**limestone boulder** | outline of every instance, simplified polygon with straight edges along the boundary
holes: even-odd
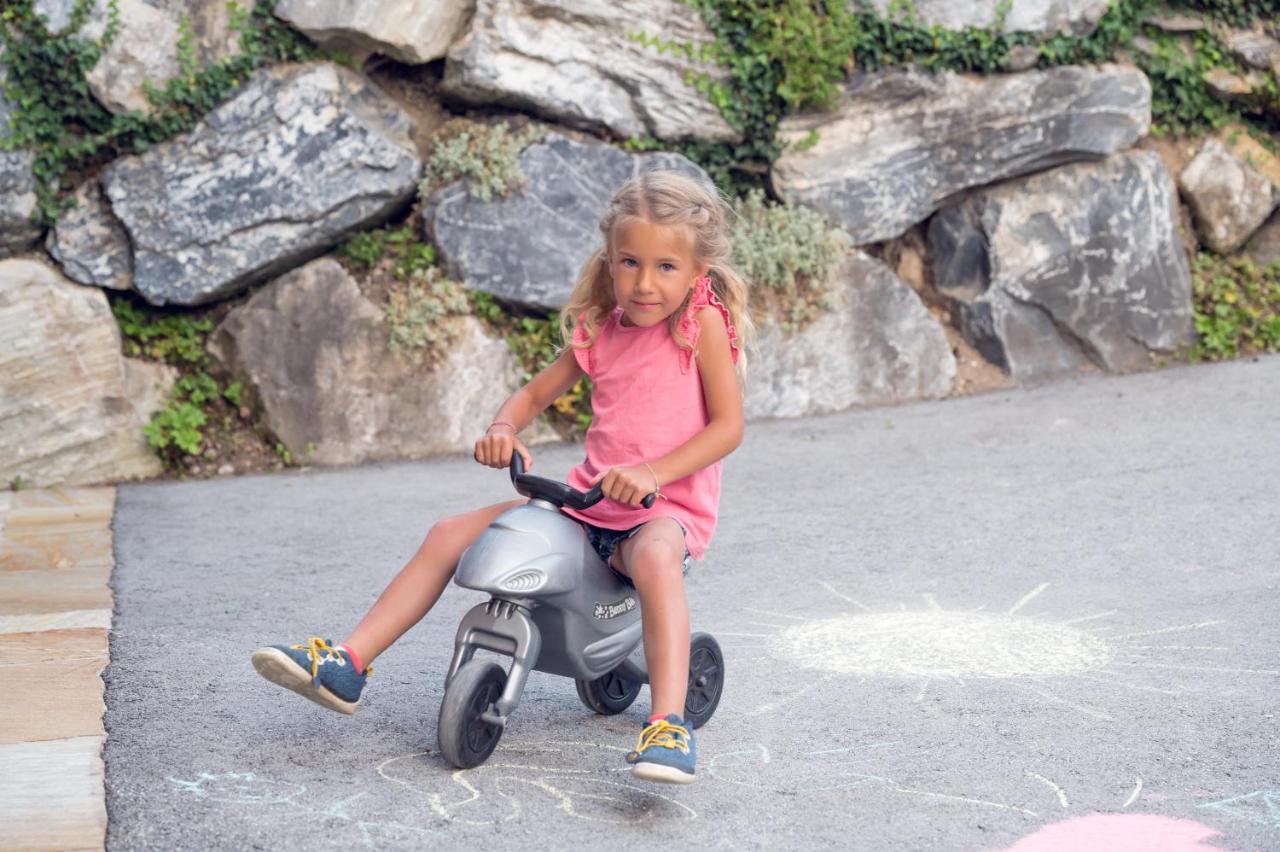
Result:
[[[26,259],[0,261],[0,386],[0,483],[6,484],[18,477],[35,486],[94,484],[160,474],[161,462],[148,446],[141,430],[153,410],[163,404],[173,377],[123,358],[119,329],[101,289],[73,284],[43,262]]]
[[[91,180],[80,187],[74,197],[74,206],[62,214],[46,241],[46,250],[60,265],[66,276],[79,283],[118,290],[130,290],[133,270],[132,250],[125,230],[110,208],[97,181]]]
[[[745,408],[748,418],[795,417],[840,411],[855,405],[887,404],[916,399],[943,397],[950,392],[956,373],[956,360],[942,328],[927,310],[916,293],[881,262],[855,250],[846,257],[833,277],[831,310],[796,333],[768,321],[761,324],[749,371]]]
[[[1031,32],[1047,37],[1057,34],[1085,36],[1093,32],[1098,22],[1111,5],[1111,0],[1015,0],[1009,4],[1000,29],[1004,33]],[[1000,4],[985,0],[914,0],[907,5],[891,0],[870,0],[870,6],[881,15],[897,21],[906,21],[908,7],[920,25],[941,27],[950,30],[962,30],[968,28],[992,28],[997,24]],[[867,0],[851,0],[850,6],[856,10]]]
[[[1089,363],[1114,372],[1149,367],[1151,351],[1170,352],[1191,341],[1192,322],[1190,269],[1177,233],[1176,190],[1157,153],[1144,151],[1116,155],[1102,162],[1072,164],[975,192],[962,202],[944,209],[929,223],[928,244],[937,289],[949,297],[961,330],[988,360],[1000,365],[1018,381],[1032,382],[1074,372]]]
[[[411,140],[412,120],[383,93],[356,72],[330,63],[281,66],[261,71],[233,98],[208,114],[192,131],[140,155],[121,158],[107,168],[102,179],[106,195],[133,248],[133,288],[152,303],[194,305],[228,297],[323,253],[351,232],[376,225],[403,208],[414,195],[421,165]]]
[[[1226,254],[1240,248],[1267,219],[1280,201],[1280,193],[1264,173],[1247,160],[1237,157],[1219,141],[1211,138],[1205,141],[1199,152],[1181,173],[1179,183],[1193,213],[1198,233],[1205,244],[1216,253]]]
[[[273,13],[320,44],[357,54],[381,53],[411,64],[426,63],[444,56],[450,44],[465,26],[474,8],[474,0],[280,0]]]
[[[423,211],[424,223],[452,276],[470,288],[488,292],[510,302],[541,310],[558,310],[567,300],[582,264],[604,241],[598,226],[612,192],[625,180],[641,172],[660,169],[677,170],[710,184],[708,175],[682,155],[667,153],[630,154],[598,141],[579,142],[552,132],[544,140],[525,149],[518,160],[525,177],[524,189],[507,197],[483,201],[470,194],[466,180],[443,187],[431,196]]]
[[[790,117],[781,123],[778,139],[789,148],[772,166],[771,182],[778,195],[789,202],[811,205],[848,230],[859,245],[897,237],[960,191],[1077,160],[1096,159],[1129,147],[1149,129],[1151,92],[1147,78],[1135,68],[1114,65],[1085,68],[1070,66],[998,76],[979,76],[944,73],[933,75],[917,70],[892,70],[856,76],[847,87],[840,105],[833,112]]]
[[[189,37],[195,57],[203,67],[239,53],[239,33],[234,31],[232,13],[226,0],[117,0],[119,15],[119,29],[100,59],[87,76],[87,81],[96,98],[111,112],[124,113],[134,110],[149,112],[151,108],[145,94],[144,83],[160,88],[181,74],[180,43]],[[71,14],[77,0],[35,0],[34,10],[45,17],[52,32],[61,32],[71,26]],[[79,32],[84,38],[101,39],[110,23],[109,0],[93,0],[88,19]],[[246,14],[254,8],[256,0],[237,0],[238,7]]]
[[[441,92],[453,97],[481,105],[499,104],[534,111],[560,123],[591,129],[607,129],[622,136],[729,141],[738,137],[715,106],[696,90],[689,77],[704,73],[715,79],[727,79],[717,65],[691,62],[680,50],[657,50],[632,37],[641,33],[672,42],[702,46],[714,39],[694,7],[676,0],[479,0],[469,29],[449,49]]]
[[[487,333],[480,321],[469,315],[444,319],[451,342],[428,366],[388,347],[389,334],[381,310],[361,293],[357,284],[336,261],[322,257],[272,282],[227,315],[210,338],[209,351],[231,372],[242,377],[264,411],[267,426],[296,456],[322,464],[344,464],[378,459],[413,458],[472,449],[502,403],[520,384],[520,374],[506,342]],[[541,426],[530,430],[530,440],[546,439],[550,431]]]

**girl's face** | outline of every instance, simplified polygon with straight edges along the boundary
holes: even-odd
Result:
[[[644,219],[625,220],[615,227],[612,234],[609,265],[617,304],[624,309],[623,324],[638,326],[652,326],[664,321],[681,306],[698,277],[707,273],[707,265],[695,262],[692,235],[686,228],[656,225]]]

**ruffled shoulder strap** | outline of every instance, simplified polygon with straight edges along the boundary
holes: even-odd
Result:
[[[705,275],[696,280],[693,293],[678,326],[682,337],[689,342],[691,348],[687,350],[681,349],[681,370],[686,373],[693,363],[701,327],[695,316],[701,309],[707,307],[715,308],[720,314],[727,330],[730,344],[732,361],[736,366],[740,352],[740,344],[737,331],[732,323],[729,311],[716,295],[711,285],[711,279]]]
[[[586,346],[589,340],[584,323],[587,315],[584,310],[578,317],[571,334],[571,342],[574,355],[580,367],[588,376],[592,376],[594,364],[592,356],[593,347]]]

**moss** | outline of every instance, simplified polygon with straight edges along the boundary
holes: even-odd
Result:
[[[470,306],[465,289],[459,284],[447,279],[438,267],[428,266],[418,271],[390,289],[383,317],[388,328],[390,349],[407,354],[414,360],[421,361],[427,354],[440,352],[449,339],[449,325],[443,321],[449,317],[470,314]]]

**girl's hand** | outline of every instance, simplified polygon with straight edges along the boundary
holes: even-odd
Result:
[[[658,489],[653,475],[645,466],[613,467],[597,475],[590,481],[592,486],[603,479],[602,490],[605,496],[617,502],[636,507],[641,507],[643,498]]]
[[[477,462],[495,468],[506,468],[510,465],[513,452],[518,452],[523,459],[526,472],[531,470],[533,465],[532,456],[510,426],[496,424],[491,426],[484,436],[476,441],[474,457]]]

